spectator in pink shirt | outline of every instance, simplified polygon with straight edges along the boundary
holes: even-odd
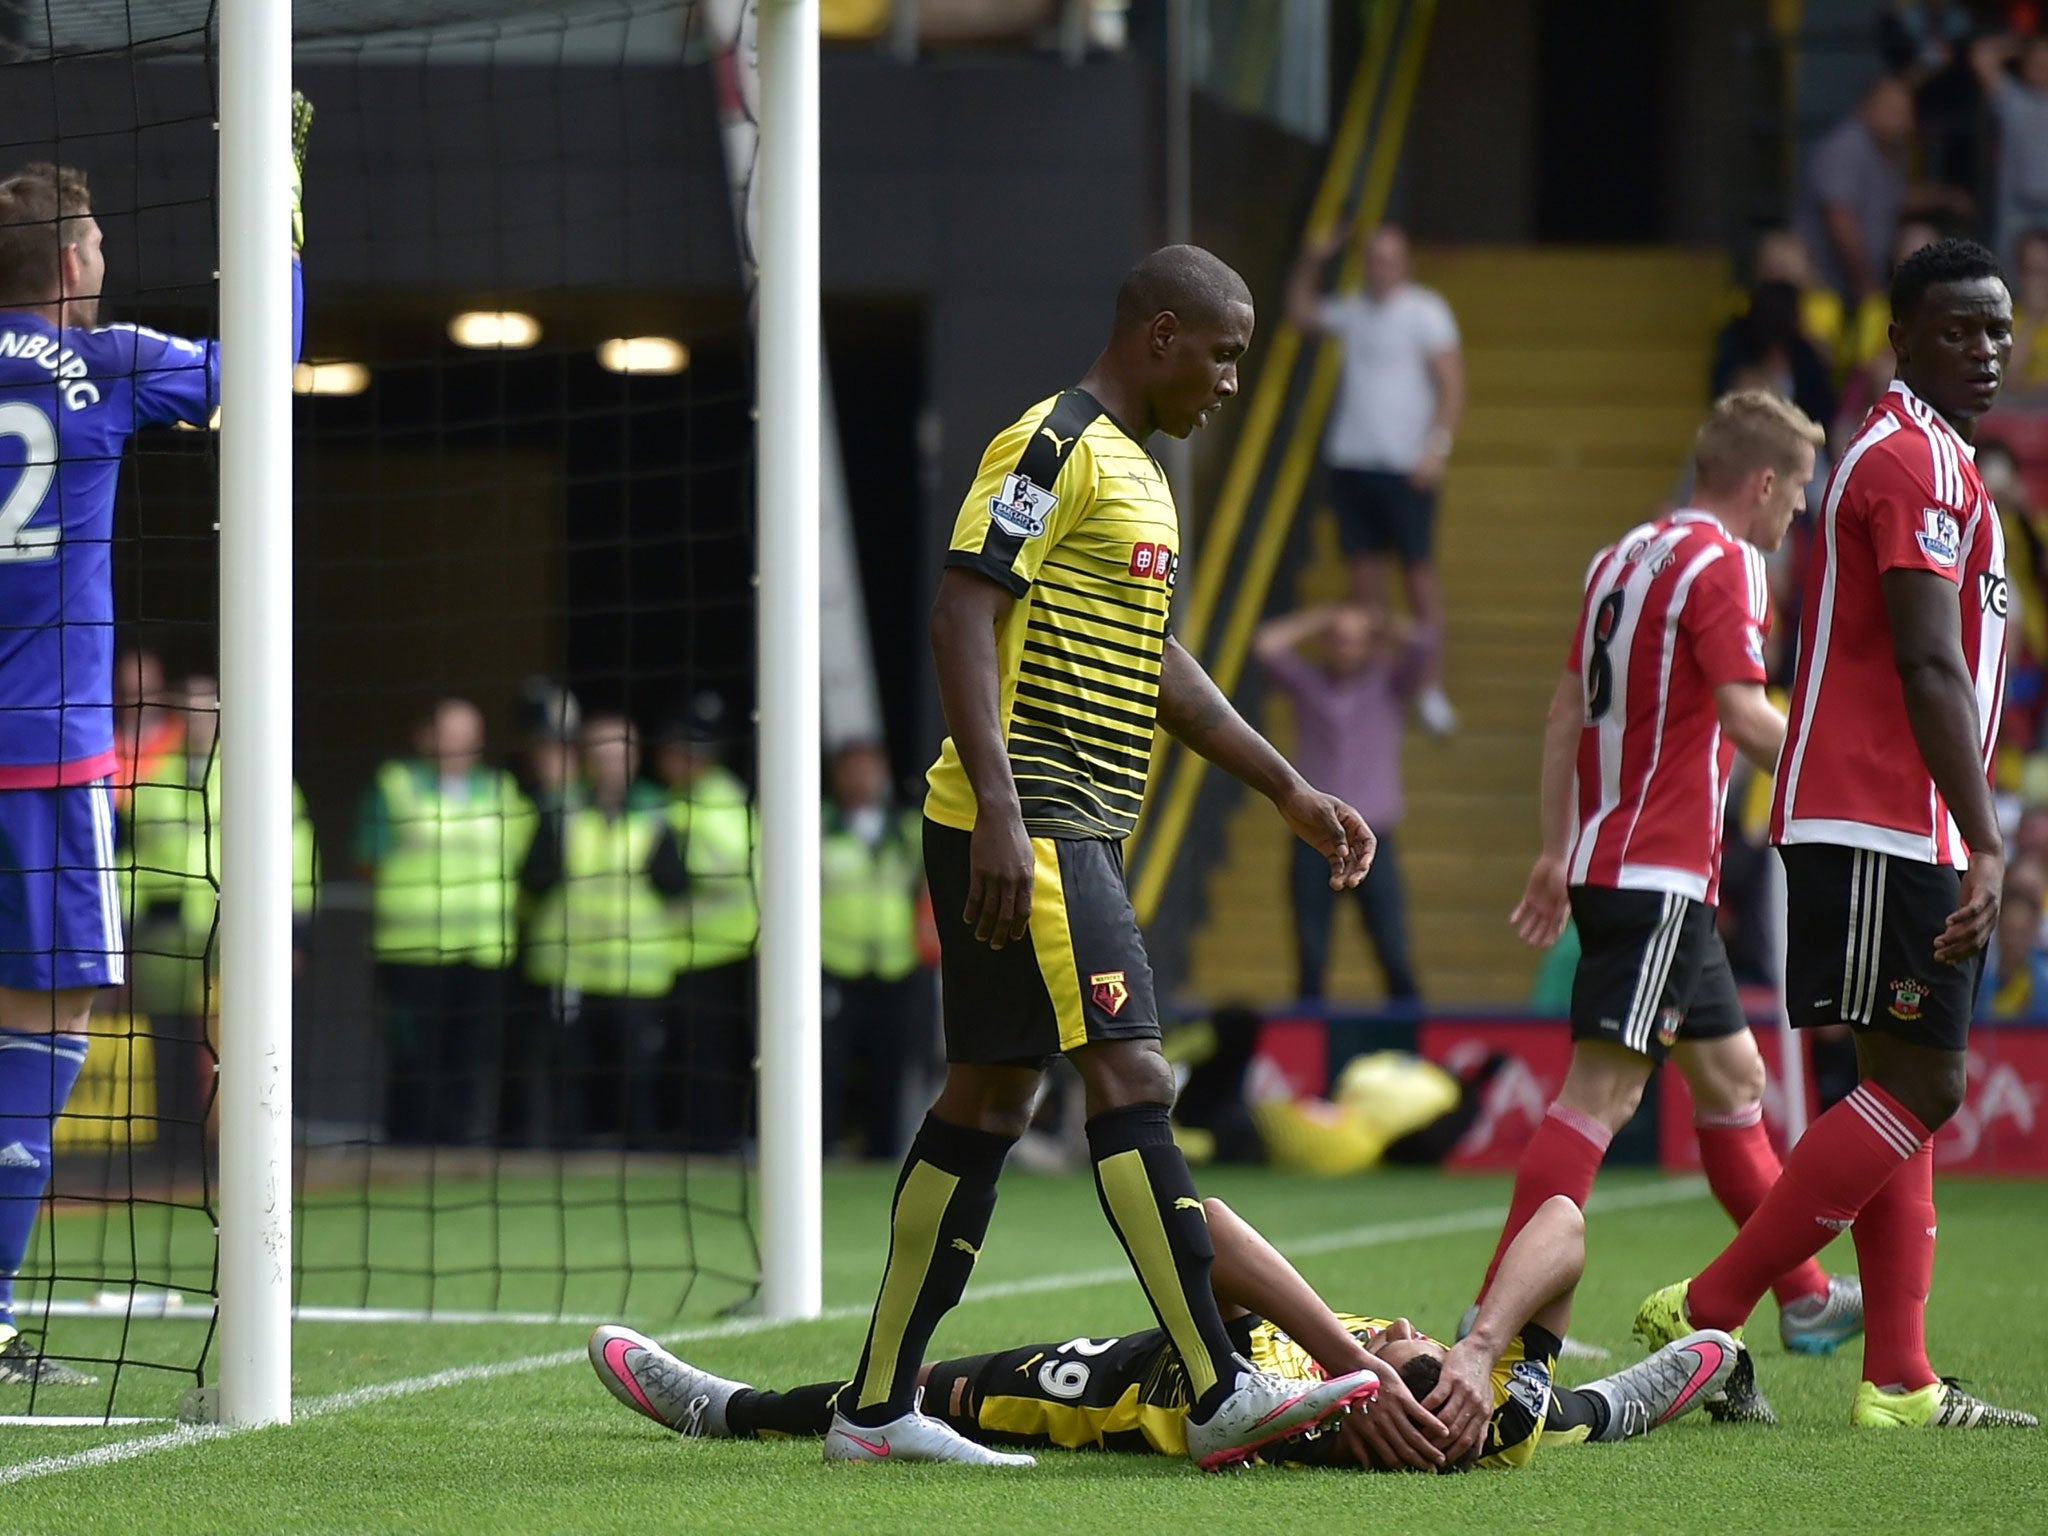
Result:
[[[1383,973],[1389,1002],[1412,1002],[1418,995],[1410,962],[1395,835],[1403,810],[1401,760],[1406,708],[1428,673],[1428,638],[1382,610],[1344,602],[1310,608],[1269,620],[1257,630],[1252,650],[1270,678],[1292,699],[1298,732],[1294,758],[1304,775],[1356,807],[1379,838],[1373,869],[1355,893]],[[1329,889],[1327,862],[1311,852],[1311,860],[1294,857],[1290,881],[1298,934],[1298,995],[1307,999],[1322,998],[1332,919],[1339,894]],[[1303,646],[1310,646],[1314,661],[1300,653]]]

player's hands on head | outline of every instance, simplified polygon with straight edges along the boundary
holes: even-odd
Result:
[[[1562,858],[1546,854],[1539,857],[1532,868],[1522,898],[1509,917],[1519,937],[1532,947],[1548,947],[1559,938],[1569,914],[1568,877]]]
[[[1331,889],[1353,889],[1362,882],[1370,868],[1377,847],[1374,835],[1358,812],[1340,799],[1305,786],[1279,803],[1280,814],[1294,833],[1329,860]]]
[[[1445,1427],[1447,1437],[1439,1444],[1449,1462],[1459,1462],[1482,1444],[1492,1409],[1491,1365],[1476,1352],[1461,1342],[1446,1354],[1438,1384],[1421,1406],[1438,1417]]]
[[[1342,1419],[1340,1430],[1346,1446],[1361,1466],[1381,1470],[1408,1469],[1433,1472],[1441,1470],[1446,1460],[1440,1446],[1447,1437],[1445,1426],[1417,1402],[1396,1371],[1376,1358],[1371,1363],[1381,1387],[1368,1412],[1354,1409]]]
[[[1007,815],[979,814],[971,836],[969,886],[963,921],[974,929],[976,939],[999,951],[1007,943],[1025,939],[1032,900],[1034,860],[1031,844],[1020,814],[1014,809]]]
[[[1943,931],[1936,940],[1935,955],[1939,962],[1955,964],[1986,948],[1998,922],[2005,866],[2001,853],[1974,851],[1961,883],[1959,908],[1949,916]]]

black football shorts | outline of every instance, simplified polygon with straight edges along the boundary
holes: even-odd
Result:
[[[1569,897],[1582,948],[1574,981],[1571,1011],[1572,1039],[1607,1040],[1660,1063],[1679,1039],[1701,1040],[1728,1036],[1748,1027],[1724,947],[1715,927],[1714,908],[1675,893],[1574,885]]]
[[[1965,1048],[1983,962],[1981,953],[1954,965],[1935,960],[1934,944],[1960,903],[1960,873],[1954,868],[1846,846],[1804,843],[1779,847],[1787,878],[1786,1004],[1793,1025],[1803,1027],[1846,1023],[1856,1030],[1876,1030],[1931,1049],[1958,1050]]]
[[[927,820],[923,823],[926,869],[941,946],[942,990],[947,1059],[954,1063],[1041,1066],[1054,1056],[1096,1041],[1160,1037],[1152,973],[1125,884],[1120,844],[1104,839],[1033,837],[1034,881],[1028,935],[997,950],[979,940],[962,918],[969,888],[970,833]]]

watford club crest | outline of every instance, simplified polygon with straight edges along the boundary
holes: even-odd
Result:
[[[1129,993],[1124,972],[1120,970],[1093,974],[1089,977],[1092,999],[1103,1011],[1112,1017],[1116,1017],[1128,999]]]

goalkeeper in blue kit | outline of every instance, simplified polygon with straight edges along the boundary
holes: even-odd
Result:
[[[125,981],[124,940],[116,874],[110,777],[115,767],[112,668],[114,613],[111,553],[117,477],[126,440],[144,426],[207,425],[219,400],[219,344],[99,319],[106,264],[85,174],[71,167],[36,163],[0,182],[0,1382],[90,1386],[95,1378],[45,1356],[14,1325],[14,1286],[50,1174],[53,1129],[86,1060],[88,1017],[98,989]],[[298,356],[302,307],[298,254],[304,234],[298,183],[313,109],[296,93],[292,105],[293,356]]]

